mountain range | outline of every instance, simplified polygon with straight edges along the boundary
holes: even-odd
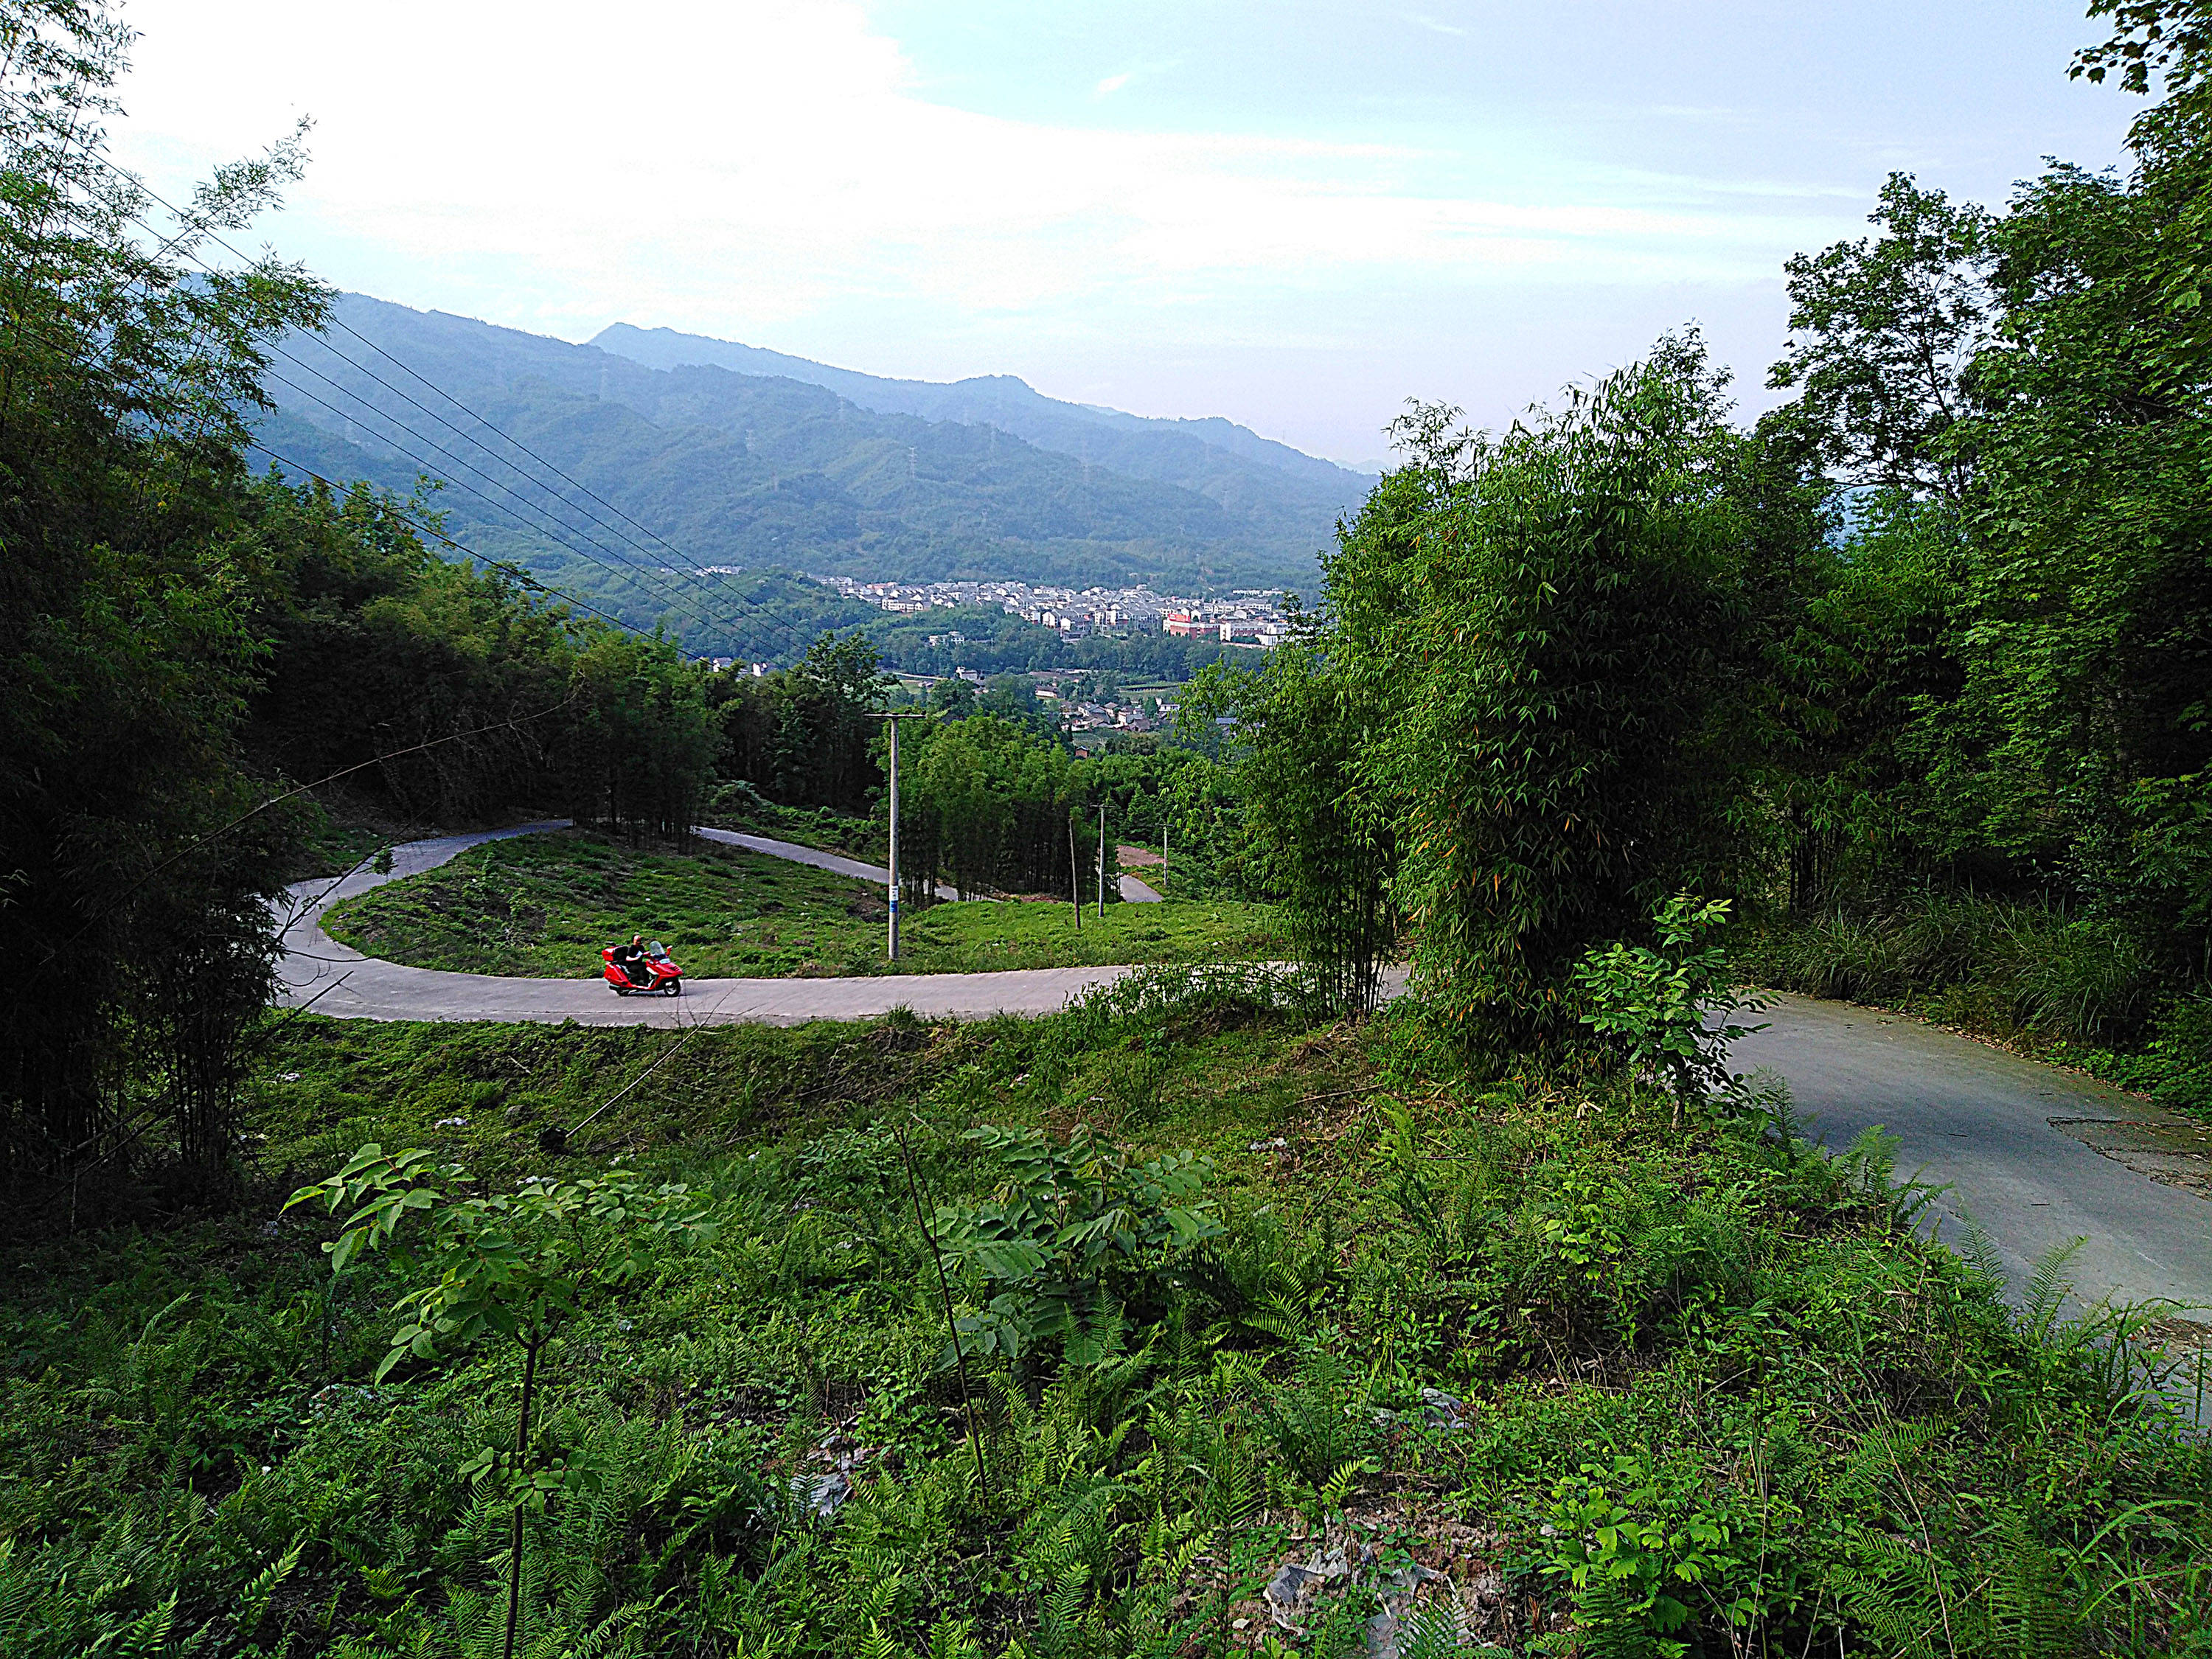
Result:
[[[1364,484],[1362,475],[1272,440],[1221,417],[1174,419],[1138,416],[1111,409],[1048,398],[1013,376],[989,375],[944,383],[881,378],[757,348],[664,329],[646,330],[617,323],[594,337],[590,344],[655,368],[707,365],[750,374],[783,377],[823,386],[863,409],[995,427],[1043,449],[1070,454],[1123,474],[1200,489],[1242,471],[1224,468],[1223,454],[1270,467],[1334,495]]]
[[[1310,585],[1338,514],[1355,507],[1371,480],[1222,420],[1160,421],[1044,398],[1018,380],[995,376],[946,384],[885,380],[726,342],[619,325],[582,345],[350,294],[338,296],[324,332],[288,336],[271,362],[262,442],[299,468],[406,492],[430,476],[451,533],[471,548],[617,606],[626,619],[659,616],[653,594],[708,567],[911,580],[999,577],[1080,586],[1146,580],[1173,592]],[[702,651],[718,647],[669,616]]]

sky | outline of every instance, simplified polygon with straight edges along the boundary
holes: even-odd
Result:
[[[1699,325],[1753,414],[1786,331],[1785,258],[1858,234],[1887,173],[1993,204],[2049,156],[2112,166],[2136,101],[2064,75],[2071,52],[2095,38],[2077,0],[1856,0],[1321,3],[1319,0],[1133,0],[1110,6],[1003,0],[664,0],[652,7],[404,0],[360,9],[275,0],[130,0],[124,15],[140,33],[112,152],[165,195],[313,118],[311,172],[259,235],[341,288],[578,341],[617,320],[708,334],[879,374],[936,380],[1010,373],[1052,396],[1158,416],[1223,415],[1314,453],[1358,464],[1388,455],[1383,428],[1410,397],[1454,404],[1486,426],[1638,356],[1665,329]]]

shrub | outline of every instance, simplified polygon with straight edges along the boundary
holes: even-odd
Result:
[[[1745,964],[1778,988],[1867,1003],[1895,1005],[1929,997],[1955,1023],[2030,1031],[2085,1045],[2126,1044],[2140,1037],[2171,983],[2171,969],[2137,932],[2106,919],[2068,915],[2039,905],[1967,896],[1927,896],[1908,907],[1861,917],[1832,912],[1753,946]]]
[[[1698,902],[1685,893],[1665,901],[1653,919],[1658,949],[1620,942],[1587,952],[1575,970],[1574,982],[1583,1005],[1578,1018],[1629,1070],[1632,1082],[1646,1076],[1666,1085],[1674,1098],[1678,1128],[1684,1107],[1729,1083],[1725,1057],[1729,1042],[1748,1033],[1747,1028],[1729,1024],[1709,1030],[1706,1011],[1726,995],[1726,952],[1717,945],[1694,948],[1720,927],[1729,908],[1729,901]]]
[[[1650,356],[1497,437],[1448,435],[1452,410],[1428,410],[1405,424],[1417,463],[1386,483],[1327,568],[1327,594],[1340,622],[1324,647],[1343,658],[1351,686],[1387,712],[1360,750],[1358,774],[1396,805],[1397,900],[1413,919],[1416,976],[1447,1026],[1470,1047],[1551,1046],[1572,1034],[1567,980],[1589,943],[1624,933],[1672,886],[1720,872],[1732,732],[1728,662],[1741,635],[1740,566],[1757,540],[1753,505],[1738,489],[1749,442],[1727,427],[1723,382],[1695,336],[1662,339]],[[1398,499],[1418,485],[1429,492],[1408,523]]]
[[[945,1248],[996,1290],[981,1310],[956,1322],[962,1352],[1015,1361],[1057,1347],[1073,1364],[1091,1364],[1119,1347],[1127,1301],[1133,1294],[1153,1297],[1161,1277],[1181,1253],[1224,1231],[1207,1204],[1194,1201],[1212,1173],[1212,1164],[1187,1152],[1138,1163],[1080,1127],[1063,1143],[1042,1132],[983,1126],[964,1136],[996,1159],[1001,1176],[992,1199],[978,1206],[940,1211],[934,1231]]]

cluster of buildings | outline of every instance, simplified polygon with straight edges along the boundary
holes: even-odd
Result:
[[[1197,600],[1158,593],[1147,587],[1075,590],[1009,581],[957,581],[915,584],[865,582],[840,576],[815,578],[849,597],[895,614],[921,613],[936,608],[994,607],[1072,638],[1096,635],[1123,636],[1148,632],[1270,647],[1280,642],[1287,631],[1277,592],[1256,590],[1237,592],[1219,599]],[[958,635],[949,633],[932,640],[958,643]]]

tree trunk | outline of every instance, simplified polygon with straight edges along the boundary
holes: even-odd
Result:
[[[508,1578],[508,1601],[504,1646],[504,1659],[514,1659],[519,1628],[524,1521],[524,1500],[519,1496],[513,1510]],[[526,1455],[533,1400],[535,1372],[543,1339],[536,1343],[525,1343],[526,1364],[517,1437],[515,1472],[520,1478]]]

